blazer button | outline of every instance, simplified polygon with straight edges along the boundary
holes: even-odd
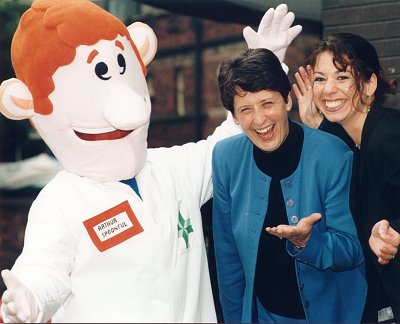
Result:
[[[286,203],[288,207],[293,207],[295,203],[292,199],[288,199]]]
[[[292,223],[295,223],[296,224],[299,220],[297,216],[294,215],[290,217],[292,218],[290,219]]]
[[[309,301],[305,301],[304,303],[304,307],[307,308],[309,307]]]
[[[299,286],[300,289],[302,290],[304,287],[304,283],[300,283]]]
[[[291,180],[287,180],[285,183],[285,185],[287,188],[291,188],[292,186],[292,181]]]

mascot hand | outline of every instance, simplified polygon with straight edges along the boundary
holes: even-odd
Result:
[[[288,12],[288,8],[286,4],[281,4],[276,9],[270,8],[264,15],[259,25],[257,32],[248,26],[244,28],[243,33],[244,37],[249,48],[265,48],[271,50],[279,59],[281,63],[283,62],[287,48],[295,37],[302,31],[302,25],[291,26],[294,20],[295,16],[292,12]]]
[[[31,291],[8,270],[4,270],[0,273],[7,288],[2,297],[2,314],[4,323],[31,323],[37,320],[39,313],[39,308]]]

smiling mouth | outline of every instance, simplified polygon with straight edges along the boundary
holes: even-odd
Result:
[[[87,141],[93,141],[110,140],[114,140],[123,138],[130,134],[133,130],[127,130],[129,131],[123,130],[115,129],[111,131],[100,132],[96,133],[93,132],[80,130],[74,129],[75,134],[81,139]]]
[[[270,139],[272,137],[273,133],[274,125],[271,125],[262,129],[255,130],[256,133],[263,139]]]
[[[346,102],[346,100],[329,100],[331,101],[326,100],[325,103],[325,110],[332,112],[334,112],[341,109],[345,104]]]

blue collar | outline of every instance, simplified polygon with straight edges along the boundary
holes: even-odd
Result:
[[[142,199],[138,188],[137,182],[135,178],[130,178],[132,179],[124,180],[119,181],[130,186],[141,199]]]

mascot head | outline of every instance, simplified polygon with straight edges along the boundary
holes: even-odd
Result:
[[[4,81],[0,88],[0,111],[10,119],[29,119],[64,168],[72,173],[99,181],[117,181],[132,178],[143,168],[147,154],[147,135],[150,117],[151,107],[145,76],[147,64],[151,62],[156,52],[157,42],[156,37],[151,28],[144,24],[136,22],[127,28],[120,20],[88,0],[36,0],[23,15],[14,36],[11,49],[12,62],[17,78]]]

